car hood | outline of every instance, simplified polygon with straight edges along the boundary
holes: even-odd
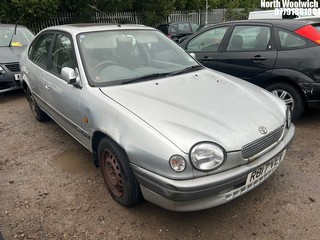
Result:
[[[187,153],[195,143],[203,141],[211,141],[223,146],[226,151],[235,151],[240,150],[242,146],[262,136],[258,130],[260,126],[266,127],[269,133],[285,123],[285,104],[268,92],[254,85],[231,76],[207,69],[195,72],[152,81],[100,88],[103,93],[142,119],[162,134],[183,151]]]
[[[0,63],[6,63],[15,62],[19,62],[19,59],[22,52],[25,48],[24,45],[23,47],[0,47]]]

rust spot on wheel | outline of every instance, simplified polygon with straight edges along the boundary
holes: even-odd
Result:
[[[102,164],[103,162],[102,168],[103,174],[108,187],[113,194],[117,197],[121,197],[124,193],[123,176],[122,178],[121,170],[116,157],[108,150],[104,150],[102,154]]]

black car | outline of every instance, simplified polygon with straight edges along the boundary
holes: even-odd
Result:
[[[175,22],[171,23],[167,23],[161,24],[156,28],[161,31],[165,34],[172,39],[177,42],[179,42],[180,38],[191,35],[198,30],[199,26],[198,24],[191,22]]]
[[[320,24],[316,22],[288,20],[246,20],[240,21],[227,22],[210,26],[196,33],[180,44],[191,53],[195,54],[197,60],[207,67],[238,77],[265,88],[283,99],[287,104],[291,106],[293,119],[297,119],[301,115],[308,103],[320,101]]]
[[[19,63],[20,55],[23,50],[30,42],[34,36],[26,27],[20,25],[8,24],[0,24],[0,93],[21,88],[20,81],[20,70]]]

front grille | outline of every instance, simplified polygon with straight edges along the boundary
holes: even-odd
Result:
[[[20,72],[20,70],[19,63],[13,63],[9,64],[5,64],[5,66],[9,71],[14,72]]]
[[[242,147],[242,157],[246,159],[251,157],[259,153],[278,141],[282,135],[283,134],[284,126],[281,126],[267,135],[255,140],[252,142],[247,144]]]

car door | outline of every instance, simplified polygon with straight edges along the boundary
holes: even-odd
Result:
[[[197,60],[201,62],[205,66],[210,68],[215,69],[221,46],[222,42],[226,35],[228,30],[228,26],[218,26],[220,27],[211,28],[198,34],[187,42],[185,47],[187,51],[195,54]]]
[[[55,40],[52,49],[52,51],[48,73],[44,82],[44,86],[47,92],[47,100],[50,104],[52,110],[51,114],[56,121],[67,131],[73,136],[81,142],[87,141],[88,134],[84,130],[84,123],[82,118],[80,106],[83,94],[82,88],[78,85],[68,84],[68,82],[62,78],[61,72],[64,67],[68,67],[77,71],[77,61],[71,36],[65,33],[58,32],[55,36]]]
[[[50,49],[53,42],[54,37],[54,33],[50,32],[44,32],[39,35],[31,45],[28,53],[28,57],[30,61],[26,67],[27,70],[26,73],[28,80],[28,84],[31,89],[34,96],[39,106],[49,114],[51,110],[49,107],[50,103],[47,102],[47,91],[45,88],[44,82],[47,76],[47,74],[49,63]]]
[[[277,52],[270,25],[259,25],[241,24],[239,25],[235,25],[229,39],[219,55],[215,69],[257,84],[262,83],[271,73],[275,63],[277,55]]]

